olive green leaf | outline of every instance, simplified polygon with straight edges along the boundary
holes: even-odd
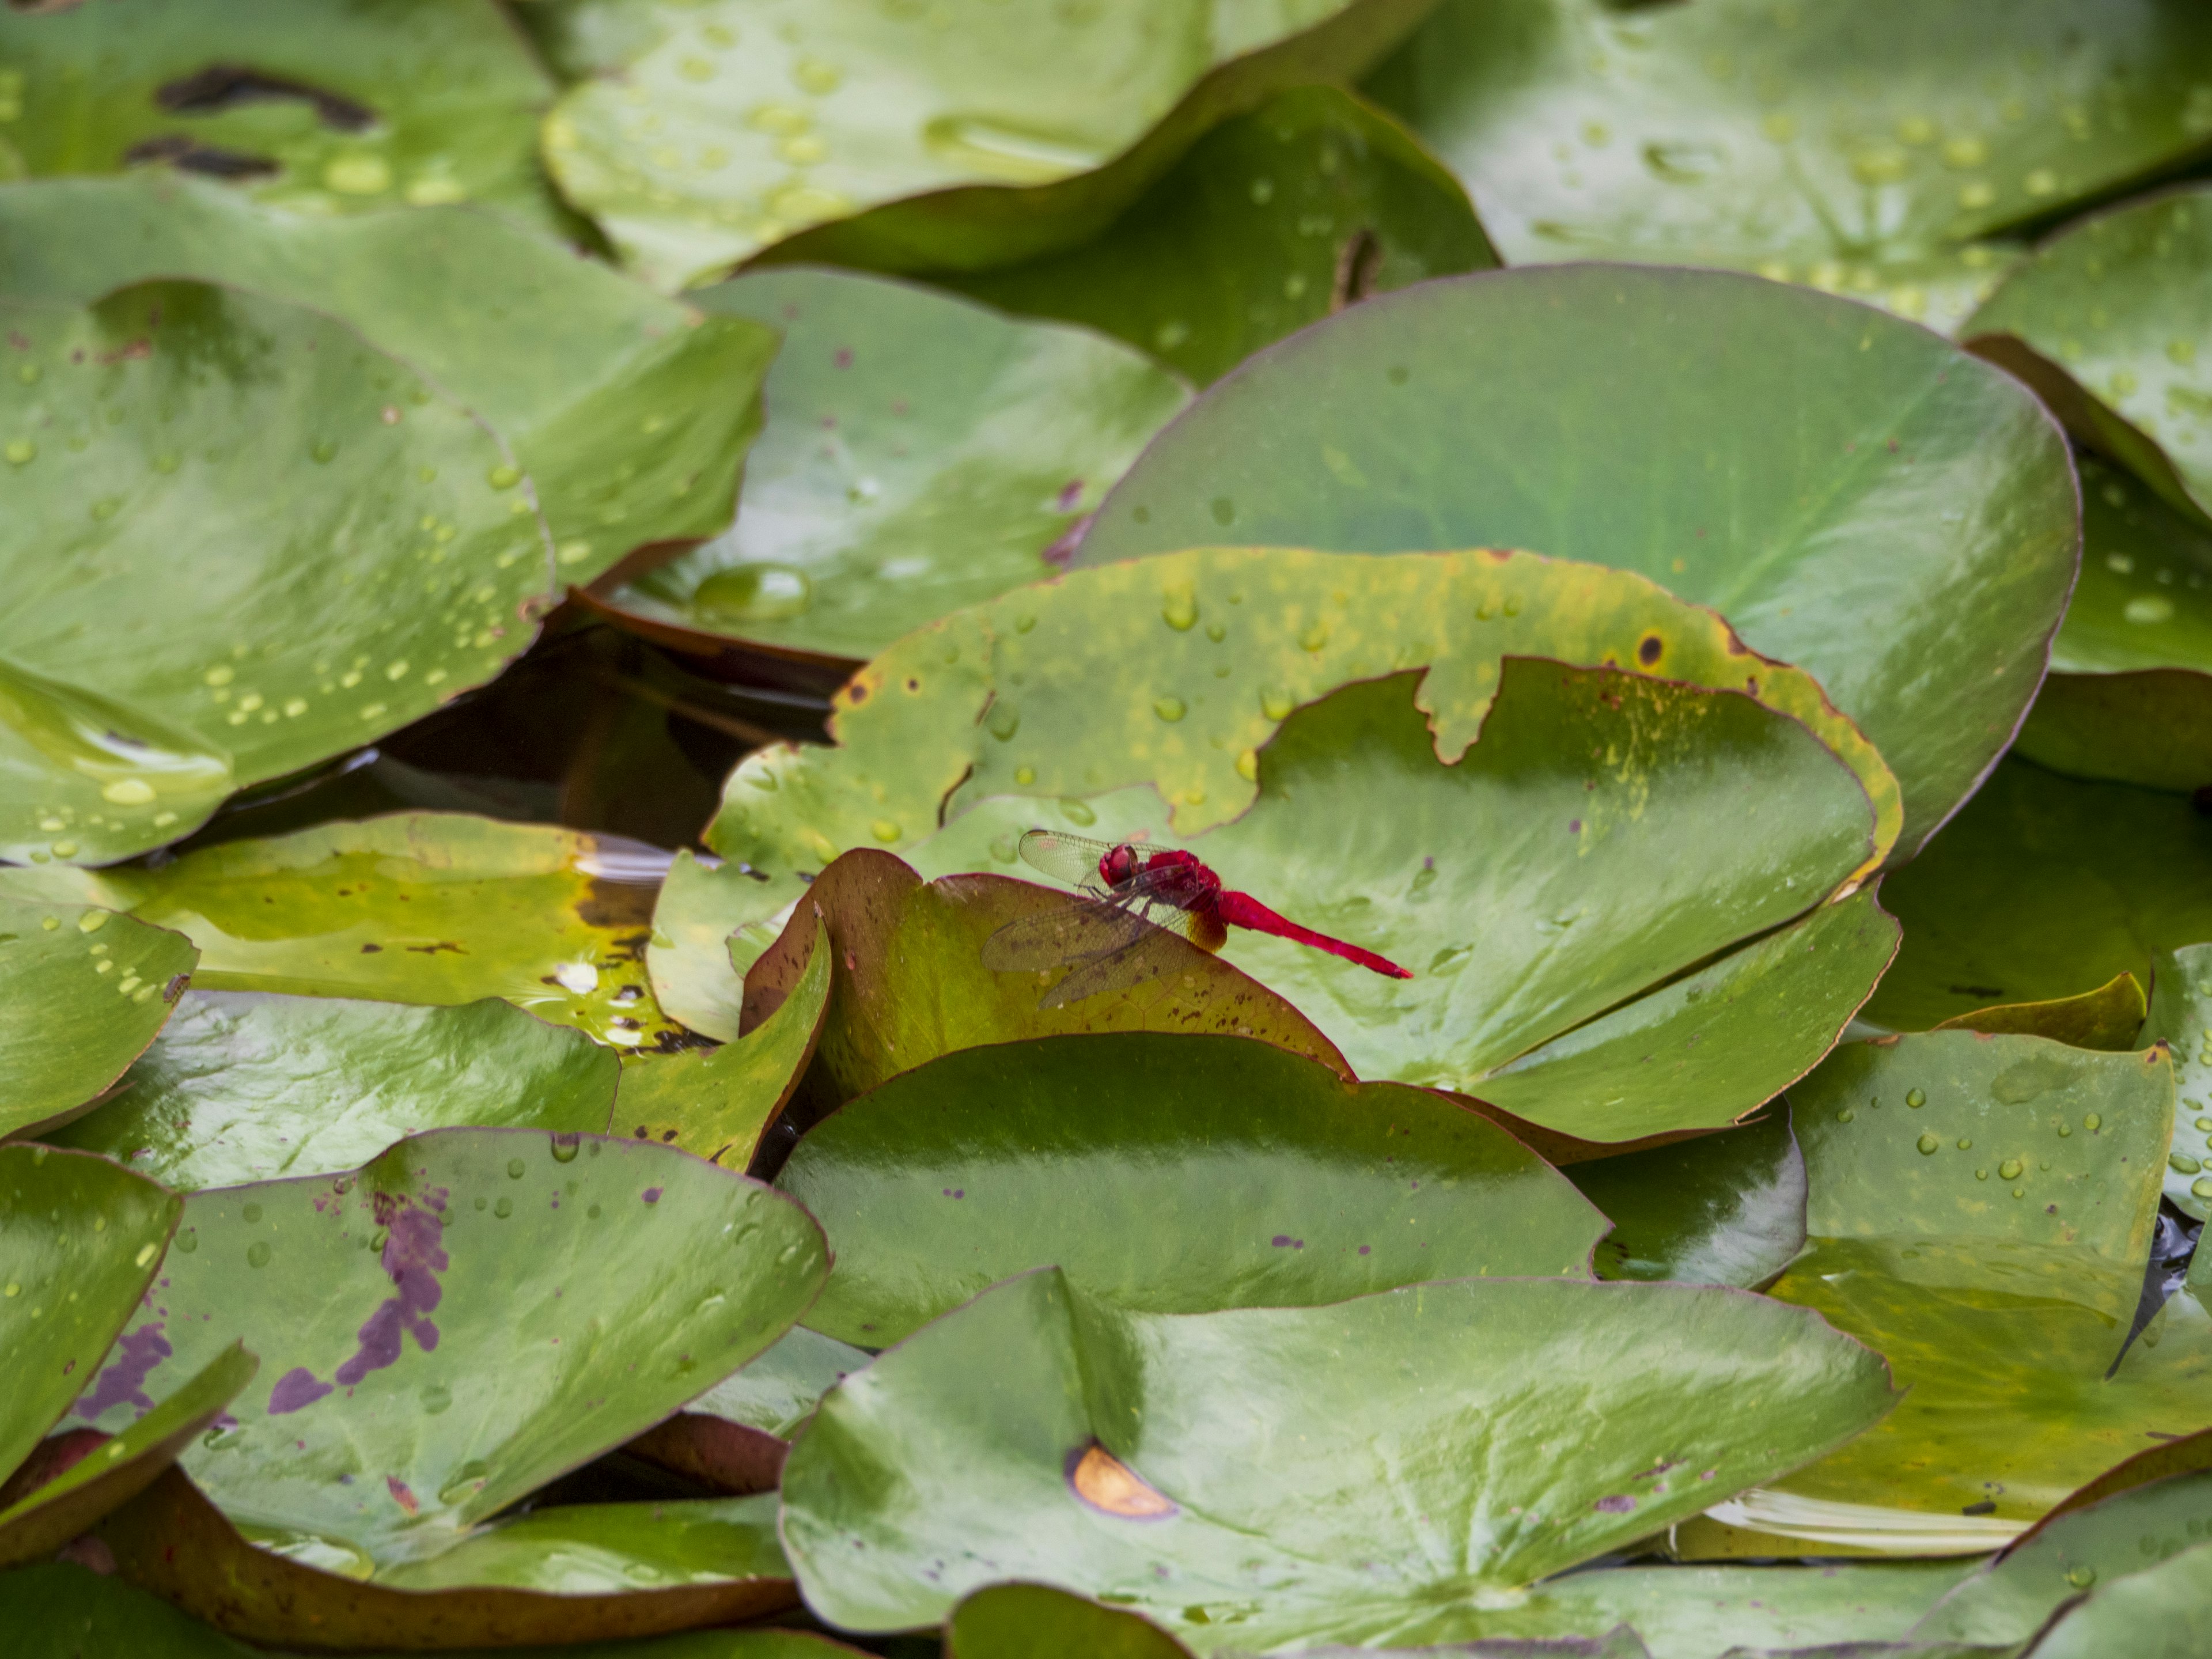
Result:
[[[0,292],[83,304],[124,283],[169,276],[226,283],[331,313],[466,404],[512,447],[556,543],[556,570],[563,581],[588,582],[640,544],[709,535],[727,524],[747,447],[759,425],[756,391],[775,348],[774,334],[739,317],[708,317],[665,301],[495,214],[462,208],[410,209],[324,218],[263,207],[221,185],[159,174],[52,181],[0,191]]]
[[[2054,1507],[2012,1547],[2024,1550],[2031,1541],[2057,1526],[2067,1516],[2121,1492],[2179,1475],[2197,1474],[2212,1468],[2212,1429],[2161,1441],[2110,1468]]]
[[[2036,1634],[2062,1604],[2094,1586],[2106,1585],[2183,1553],[2212,1533],[2212,1474],[2197,1474],[2161,1480],[2115,1495],[2093,1506],[2057,1517],[1996,1560],[1953,1588],[1913,1628],[1916,1640],[2021,1641]]]
[[[1392,118],[1354,94],[1333,86],[1295,88],[1214,128],[1105,232],[1081,246],[994,271],[933,273],[931,279],[1010,311],[1088,324],[1152,353],[1201,385],[1215,380],[1255,351],[1358,300],[1433,276],[1492,267],[1498,263],[1457,180]]]
[[[787,1439],[811,1414],[826,1389],[868,1363],[870,1354],[804,1327],[795,1326],[766,1351],[691,1403],[691,1410]]]
[[[1784,1112],[1775,1112],[1724,1133],[1574,1165],[1571,1180],[1613,1222],[1613,1231],[1596,1251],[1595,1267],[1600,1278],[1758,1286],[1778,1273],[1805,1243],[1806,1170]]]
[[[1081,1654],[1094,1659],[1189,1659],[1191,1650],[1144,1619],[1042,1584],[1009,1583],[988,1586],[965,1597],[954,1610],[945,1627],[946,1659],[1060,1659],[1061,1656]]]
[[[81,1393],[138,1306],[178,1223],[183,1201],[150,1181],[94,1156],[16,1144],[0,1146],[0,1352],[7,1354],[9,1382],[0,1415],[0,1471],[15,1471]],[[126,1365],[137,1350],[124,1349]]]
[[[2212,1571],[2212,1545],[2198,1544],[2179,1555],[2116,1581],[2065,1611],[2033,1650],[2039,1659],[2097,1659],[2122,1650],[2142,1655],[2143,1659],[2191,1659],[2212,1643],[2212,1594],[2207,1594],[2206,1575]]]
[[[76,1659],[82,1654],[158,1655],[159,1659],[258,1659],[265,1650],[238,1642],[131,1583],[69,1564],[28,1566],[0,1577],[0,1613],[25,1659]],[[504,1659],[830,1659],[857,1651],[825,1638],[796,1631],[763,1628],[691,1632],[642,1642],[617,1639],[501,1649]],[[352,1595],[374,1607],[373,1617],[409,1613],[416,1598],[363,1586],[349,1586]],[[557,1623],[571,1608],[561,1600],[545,1597],[541,1608],[555,1639],[566,1633]],[[365,1642],[395,1639],[389,1624],[364,1629]]]
[[[1337,1639],[1413,1644],[1479,1632],[1483,1600],[1641,1538],[1743,1486],[1813,1456],[1881,1418],[1894,1400],[1879,1358],[1803,1314],[1735,1291],[1537,1279],[1461,1280],[1412,1286],[1318,1308],[1164,1315],[1119,1311],[1048,1269],[1007,1281],[915,1334],[828,1394],[786,1463],[781,1529],[810,1607],[851,1630],[906,1629],[943,1618],[965,1591],[996,1579],[1036,1579],[1126,1605],[1198,1649]]]
[[[647,953],[650,985],[658,1007],[691,1030],[726,1043],[739,1036],[744,993],[743,971],[777,936],[765,919],[796,899],[795,884],[785,883],[775,901],[763,908],[755,890],[769,878],[755,878],[748,868],[681,849],[674,856],[654,901]],[[737,955],[740,931],[745,949],[741,959]]]
[[[0,375],[0,437],[14,507],[0,526],[0,562],[16,595],[0,630],[0,853],[15,860],[107,861],[183,836],[235,787],[307,767],[404,724],[494,674],[528,641],[550,580],[551,550],[512,457],[499,439],[412,370],[318,313],[237,290],[176,282],[124,289],[90,307],[0,300],[13,372]]]
[[[614,1132],[666,1144],[739,1170],[746,1169],[764,1132],[797,1088],[822,1035],[831,983],[831,951],[826,929],[817,923],[804,969],[784,1001],[745,1037],[708,1052],[693,1051],[636,1063],[623,1071],[615,1109]]]
[[[1042,1007],[1040,981],[1028,975],[995,974],[983,965],[984,945],[1000,927],[1065,907],[1066,899],[1047,890],[988,875],[954,877],[927,884],[889,854],[863,850],[844,855],[817,878],[777,943],[754,963],[747,975],[746,1022],[772,1018],[813,958],[803,956],[817,926],[827,925],[833,969],[828,1013],[802,1099],[816,1117],[890,1079],[956,1050],[1047,1035],[1168,1030],[1252,1036],[1344,1074],[1349,1068],[1334,1046],[1295,1007],[1224,962],[1171,935],[1159,939],[1146,965],[1154,975],[1120,994]]]
[[[362,1577],[455,1547],[480,1522],[549,1480],[659,1420],[771,1343],[811,1300],[827,1269],[818,1229],[798,1207],[756,1183],[668,1147],[621,1139],[498,1129],[445,1129],[404,1140],[354,1175],[306,1177],[209,1190],[191,1197],[158,1304],[147,1311],[80,1413],[106,1423],[154,1368],[198,1364],[201,1353],[240,1335],[264,1358],[264,1377],[234,1404],[234,1425],[185,1460],[193,1480],[256,1540]]]
[[[2163,1189],[2167,1200],[2186,1214],[2201,1221],[2212,1215],[2212,943],[2161,951],[2154,959],[2154,994],[2142,1034],[2142,1043],[2165,1042],[2171,1056],[2177,1087],[2174,1128]]]
[[[2046,679],[2013,752],[2044,767],[2074,776],[2139,784],[2150,788],[2188,793],[2212,776],[2212,673],[2177,667],[2079,675],[2054,672]]]
[[[1376,78],[1375,93],[1430,141],[1466,183],[1500,248],[1512,264],[1607,258],[1727,266],[1860,295],[1940,327],[1955,325],[2011,250],[1957,246],[2094,197],[2212,147],[2212,106],[2198,68],[2212,48],[2212,23],[2187,0],[2114,7],[2097,0],[2025,0],[1995,15],[1967,0],[1881,0],[1846,7],[1778,7],[1757,0],[1644,10],[1590,0],[1448,0]]]
[[[858,662],[926,622],[1051,574],[1043,555],[1093,509],[1154,432],[1188,401],[1182,385],[1137,352],[1082,329],[1009,319],[952,297],[883,278],[796,268],[752,272],[694,295],[709,312],[782,329],[785,341],[764,385],[768,422],[747,463],[741,512],[726,532],[612,593],[609,605],[682,643],[738,638],[779,650]]]
[[[56,1437],[41,1445],[61,1454],[0,1509],[0,1566],[11,1566],[50,1555],[142,1491],[163,1473],[188,1444],[210,1427],[258,1370],[258,1358],[237,1344],[210,1359],[200,1372],[112,1437],[82,1429]],[[33,1468],[28,1465],[9,1482],[13,1489]]]
[[[123,14],[104,6],[11,6],[0,15],[0,59],[12,69],[9,137],[18,144],[27,174],[108,173],[152,161],[225,180],[264,201],[325,216],[392,202],[428,204],[476,200],[550,228],[562,219],[533,159],[536,118],[555,88],[498,9],[480,0],[399,0],[396,5],[351,0],[158,0]]]
[[[610,1649],[561,1646],[562,1653],[634,1652],[611,1641],[780,1613],[796,1603],[793,1585],[775,1538],[773,1499],[544,1508],[478,1530],[436,1561],[416,1564],[408,1589],[344,1572],[345,1562],[329,1549],[258,1547],[177,1470],[103,1522],[95,1535],[114,1558],[119,1575],[225,1632],[252,1641],[357,1651],[388,1644],[400,1650],[609,1641]]]
[[[2081,441],[2125,465],[2172,506],[2203,526],[2212,526],[2212,187],[2196,186],[2133,202],[2073,225],[2016,267],[1960,330],[1972,349],[2027,378]],[[2201,94],[2206,131],[2212,133],[2212,94]],[[2191,19],[2212,51],[2212,30],[2199,15]]]
[[[902,1073],[845,1106],[804,1135],[776,1182],[829,1231],[836,1267],[809,1319],[814,1328],[848,1341],[884,1347],[1007,1277],[1056,1264],[1081,1291],[1122,1307],[1178,1314],[1238,1307],[1322,1304],[1426,1279],[1587,1274],[1604,1218],[1545,1162],[1491,1122],[1443,1097],[1395,1084],[1352,1084],[1325,1065],[1247,1038],[1126,1032],[1052,1037],[963,1049]]]
[[[2032,697],[2077,566],[2075,490],[2064,444],[2047,414],[2018,383],[1917,329],[1841,301],[1718,273],[1589,266],[1444,278],[1361,304],[1282,344],[1204,396],[1157,440],[1108,499],[1076,554],[1085,566],[1224,539],[1364,550],[1499,544],[1639,570],[1678,596],[1723,612],[1751,647],[1803,670],[1878,748],[1904,789],[1903,856],[1954,810],[2002,750]]]
[[[1103,227],[1213,125],[1287,86],[1356,76],[1404,35],[1426,9],[1425,0],[1315,0],[1230,15],[1185,0],[1158,12],[1066,8],[1043,0],[952,0],[933,15],[853,0],[709,0],[614,74],[569,90],[544,122],[544,156],[565,197],[602,226],[624,261],[656,288],[686,287],[817,226],[781,250],[792,258],[880,269],[981,268],[1069,246]]]
[[[198,849],[159,867],[0,872],[0,892],[91,900],[184,933],[204,953],[193,982],[203,988],[454,1006],[494,995],[621,1048],[680,1046],[682,1037],[653,1005],[641,963],[655,878],[665,856],[622,838],[427,811],[325,825],[268,840],[228,842]]]
[[[0,1076],[7,1079],[0,1103],[0,1137],[18,1134],[64,1121],[100,1098],[162,1029],[198,958],[191,941],[167,930],[98,907],[0,897]]]
[[[616,1054],[575,1030],[552,1026],[494,998],[450,1008],[236,992],[191,992],[111,1101],[47,1139],[113,1158],[179,1191],[353,1170],[408,1133],[448,1126],[516,1126],[564,1133],[606,1131],[620,1064]]]
[[[1990,1004],[2046,1001],[2092,991],[2123,971],[2150,982],[2154,952],[2212,939],[2212,839],[2188,799],[2121,785],[2069,779],[2008,758],[1915,864],[1885,881],[1881,898],[1904,925],[1905,943],[1866,1009],[1868,1019],[1893,1029],[1921,1029]]]
[[[1995,1005],[1944,1020],[1930,1029],[1936,1030],[1965,1030],[1992,1034],[2013,1034],[2041,1036],[2080,1048],[2113,1051],[2134,1048],[2148,1011],[2145,995],[2134,974],[2123,972],[2099,988],[2073,997],[2039,1001]]]
[[[1950,1031],[1846,1045],[1792,1094],[1794,1125],[1808,1164],[1809,1249],[1770,1293],[1807,1306],[1886,1354],[1910,1393],[1895,1415],[1851,1445],[1790,1478],[1765,1507],[1716,1518],[1796,1538],[1813,1553],[1833,1540],[1917,1553],[1984,1549],[2013,1535],[2087,1480],[2158,1437],[2211,1425],[2212,1323],[2192,1287],[2180,1291],[2123,1354],[2142,1285],[2172,1117],[2172,1078],[2164,1053],[2100,1054],[2028,1037]]]

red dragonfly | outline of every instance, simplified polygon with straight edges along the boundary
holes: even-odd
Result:
[[[1232,925],[1320,949],[1390,978],[1411,978],[1411,973],[1373,952],[1295,924],[1244,893],[1227,890],[1218,874],[1188,852],[1103,842],[1033,829],[1018,844],[1022,859],[1035,869],[1081,888],[1083,896],[1069,903],[1007,923],[986,939],[981,959],[994,972],[1032,972],[1067,965],[1073,969],[1040,1000],[1040,1008],[1061,1006],[1160,976],[1175,964],[1177,952],[1168,939],[1173,933],[1210,952],[1221,948]]]

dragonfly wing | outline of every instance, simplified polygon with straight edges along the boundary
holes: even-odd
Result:
[[[1039,971],[1110,955],[1130,945],[1149,926],[1133,912],[1100,900],[1083,899],[1015,919],[994,932],[984,942],[981,958],[987,968],[998,972]]]
[[[1091,885],[1100,882],[1100,860],[1113,851],[1115,844],[1043,830],[1032,830],[1023,835],[1018,847],[1021,858],[1033,868],[1071,885]]]
[[[1083,961],[1045,993],[1037,1004],[1041,1010],[1060,1008],[1109,993],[1127,991],[1158,980],[1185,957],[1179,939],[1166,929],[1145,925],[1140,933],[1121,949]]]

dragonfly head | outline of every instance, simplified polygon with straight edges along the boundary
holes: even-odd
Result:
[[[1141,867],[1139,855],[1133,846],[1124,843],[1114,847],[1099,859],[1099,874],[1109,887],[1118,887],[1136,875]]]

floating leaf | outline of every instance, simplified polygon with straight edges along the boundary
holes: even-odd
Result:
[[[966,0],[934,15],[850,0],[712,0],[688,16],[657,21],[653,43],[612,76],[571,89],[545,120],[544,154],[565,197],[599,222],[626,263],[657,288],[686,287],[781,242],[786,257],[881,269],[981,268],[1068,246],[1111,221],[1211,125],[1288,86],[1357,76],[1403,36],[1425,8],[1409,0],[1321,0],[1226,16],[1187,0],[1161,13],[1066,8],[1037,0],[993,6]]]
[[[745,1037],[705,1054],[696,1051],[641,1062],[624,1071],[616,1109],[614,1132],[666,1144],[741,1171],[746,1168],[763,1134],[797,1088],[822,1035],[831,983],[831,951],[826,930],[819,925],[796,983],[777,1009]]]
[[[2161,1434],[2185,1433],[2211,1424],[2212,1324],[2193,1289],[2177,1293],[2137,1341],[2127,1343],[2153,1228],[2172,1112],[2172,1073],[2163,1054],[2102,1054],[2027,1037],[1948,1032],[1846,1045],[1792,1094],[1794,1124],[1808,1166],[1808,1250],[1771,1293],[1809,1307],[1886,1354],[1910,1393],[1893,1416],[1853,1444],[1789,1479],[1778,1496],[1830,1506],[1836,1528],[1814,1513],[1796,1534],[1816,1553],[1828,1531],[1858,1531],[1850,1541],[1923,1553],[2002,1542],[1931,1544],[1915,1524],[2017,1532],[2083,1482]],[[1786,1534],[1783,1516],[1751,1521]]]
[[[574,1025],[617,1047],[679,1047],[684,1040],[652,1004],[641,962],[656,876],[665,856],[620,838],[427,811],[326,825],[263,841],[228,842],[196,850],[157,868],[0,872],[0,892],[91,899],[185,933],[203,952],[193,982],[204,988],[454,1006],[496,995],[555,1023]]]
[[[2033,1649],[2040,1659],[2096,1659],[2131,1648],[2148,1659],[2188,1659],[2212,1642],[2212,1597],[2206,1595],[2205,1577],[2212,1569],[2212,1546],[2199,1544],[2179,1556],[2125,1577],[2063,1612]]]
[[[1846,7],[1778,9],[1765,0],[1735,0],[1650,12],[1589,0],[1447,1],[1375,81],[1382,101],[1401,111],[1462,178],[1510,263],[1606,258],[1723,266],[1863,295],[1905,315],[1948,327],[1968,310],[2008,251],[1956,245],[2035,219],[2203,152],[2212,139],[2212,110],[2197,68],[2212,51],[2212,25],[2186,0],[2115,8],[2095,0],[2027,0],[1995,16],[1972,3],[1882,0]]]
[[[796,896],[787,890],[765,911],[753,890],[769,878],[714,859],[700,860],[688,848],[676,853],[654,902],[647,958],[652,990],[659,1008],[692,1030],[718,1042],[729,1042],[739,1036],[744,989],[742,971],[776,936],[764,920]],[[744,929],[749,944],[741,964],[733,963],[734,935]]]
[[[1725,614],[1751,647],[1809,674],[1878,748],[1904,790],[1903,856],[1955,809],[2002,750],[2032,697],[2077,565],[2075,489],[2063,443],[2039,405],[2014,381],[1917,329],[1842,301],[1723,275],[1589,266],[1445,278],[1358,306],[1279,347],[1206,395],[1163,433],[1103,506],[1076,556],[1085,566],[1220,540],[1364,550],[1494,544],[1625,567]]]
[[[451,1009],[248,993],[193,992],[110,1102],[49,1139],[114,1158],[179,1191],[354,1170],[400,1138],[426,1129],[452,1126],[523,1126],[561,1133],[606,1131],[620,1061],[579,1031],[547,1025],[504,1002],[489,999]]]
[[[2090,992],[2124,971],[2150,982],[2154,952],[2212,939],[2212,848],[2188,799],[2114,784],[2075,781],[2008,758],[1921,858],[1884,884],[1882,900],[1905,926],[1905,945],[1867,1007],[1867,1018],[1893,1029],[1920,1029],[1992,1003],[2047,1001]]]
[[[331,313],[466,404],[512,447],[556,543],[556,571],[562,581],[587,582],[638,545],[711,534],[726,525],[759,412],[754,395],[775,350],[775,335],[736,316],[701,317],[491,213],[456,208],[410,209],[327,218],[264,208],[220,185],[162,175],[47,181],[0,193],[0,287],[16,295],[88,303],[123,283],[178,276],[226,283]]]
[[[507,449],[464,409],[340,325],[302,307],[210,285],[167,282],[122,290],[89,307],[0,300],[14,372],[0,376],[0,440],[16,506],[0,528],[0,559],[19,595],[0,631],[0,852],[15,860],[109,861],[185,836],[236,787],[307,767],[394,729],[496,673],[526,643],[548,594],[552,550]]]
[[[1462,1280],[1389,1291],[1321,1308],[1160,1316],[1116,1311],[1048,1270],[1007,1281],[917,1334],[831,1391],[794,1448],[784,1474],[783,1537],[811,1607],[848,1630],[904,1629],[942,1619],[965,1590],[1013,1577],[1110,1598],[1200,1649],[1337,1639],[1419,1644],[1481,1633],[1480,1600],[1626,1544],[1857,1431],[1888,1411],[1893,1397],[1879,1358],[1802,1314],[1729,1291],[1536,1280]]]
[[[2008,276],[1961,330],[1973,349],[2027,379],[2081,440],[2126,465],[2174,507],[2212,527],[2212,318],[2204,301],[2212,274],[2212,188],[2197,187],[2148,198],[2087,218],[2045,245]],[[2212,96],[2203,97],[2207,131],[2212,131]],[[2212,29],[2205,29],[2205,50],[2212,50]]]
[[[797,1325],[766,1351],[692,1403],[695,1410],[781,1437],[788,1437],[812,1413],[822,1395],[842,1378],[867,1364],[869,1353]]]
[[[1778,1274],[1805,1243],[1806,1172],[1785,1113],[1776,1112],[1723,1133],[1574,1165],[1571,1179],[1579,1191],[1613,1220],[1613,1231],[1596,1252],[1596,1272],[1603,1279],[1716,1284],[1755,1288]]]
[[[804,269],[755,271],[694,296],[711,312],[782,329],[785,341],[765,383],[768,422],[746,465],[742,511],[726,532],[611,594],[612,611],[682,647],[738,638],[776,650],[853,661],[871,657],[913,628],[1049,574],[1044,554],[1092,511],[1149,437],[1188,400],[1181,383],[1135,352],[1081,329],[1008,319],[959,300],[883,278]]]
[[[1133,1032],[1041,1039],[960,1050],[906,1073],[851,1102],[805,1135],[776,1181],[828,1230],[836,1265],[810,1323],[830,1336],[883,1348],[1014,1273],[1055,1264],[1085,1292],[1123,1307],[1161,1312],[1326,1304],[1428,1279],[1587,1275],[1603,1218],[1533,1152],[1449,1098],[1394,1084],[1352,1084],[1325,1065],[1251,1040]]]
[[[1105,232],[1081,246],[994,271],[933,273],[933,280],[1010,311],[1088,324],[1150,352],[1202,385],[1218,378],[1256,350],[1356,301],[1431,277],[1495,266],[1498,263],[1458,182],[1391,118],[1340,88],[1297,87],[1215,127]]]
[[[2164,1183],[2165,1198],[2185,1213],[2201,1221],[2212,1215],[2212,943],[2160,952],[2154,961],[2154,997],[2141,1033],[2142,1043],[2165,1042],[2171,1057],[2177,1088],[2173,1131]]]
[[[112,1438],[82,1428],[48,1440],[39,1450],[58,1453],[41,1469],[38,1455],[9,1482],[12,1502],[0,1508],[0,1566],[11,1566],[51,1555],[158,1478],[190,1443],[209,1428],[258,1370],[258,1358],[236,1344],[211,1359],[198,1374]],[[37,1479],[24,1483],[24,1475],[36,1469]]]
[[[194,1480],[259,1543],[365,1577],[456,1547],[475,1526],[559,1474],[639,1432],[768,1346],[811,1300],[827,1268],[817,1229],[797,1207],[757,1184],[669,1148],[624,1140],[495,1129],[447,1129],[404,1140],[359,1172],[212,1189],[192,1196],[158,1298],[78,1411],[106,1424],[152,1369],[194,1366],[204,1352],[240,1335],[264,1357],[264,1377],[233,1407],[237,1425],[185,1460]]]
[[[947,1659],[1052,1659],[1079,1653],[1094,1659],[1189,1659],[1190,1650],[1143,1619],[1042,1584],[1010,1583],[988,1587],[967,1596],[956,1607],[945,1631]]]
[[[536,117],[553,87],[495,7],[478,1],[404,0],[397,9],[339,0],[302,5],[276,0],[166,0],[121,17],[106,7],[9,6],[0,16],[0,56],[15,71],[9,131],[28,175],[113,172],[153,161],[229,181],[262,200],[323,216],[399,201],[422,205],[477,200],[549,226],[560,221],[533,158]]]
[[[956,877],[926,884],[894,857],[866,850],[844,855],[817,878],[780,940],[754,964],[747,977],[747,1022],[771,1018],[812,958],[800,956],[817,925],[827,924],[834,964],[830,1006],[806,1093],[817,1116],[899,1074],[957,1049],[1053,1034],[1145,1031],[1206,1032],[1253,1037],[1344,1073],[1343,1056],[1297,1009],[1226,963],[1173,937],[1163,941],[1159,976],[1122,994],[1043,1007],[1031,977],[994,973],[983,965],[982,945],[1000,927],[1066,902],[1047,890],[992,877]]]
[[[2132,973],[2123,973],[2097,989],[2074,997],[2040,1001],[1996,1005],[1949,1018],[1931,1028],[1936,1030],[1966,1030],[1993,1035],[2009,1034],[2041,1036],[2080,1048],[2113,1051],[2134,1048],[2147,1013],[2147,1003],[2141,986]]]
[[[0,1145],[0,1350],[8,1356],[9,1383],[0,1413],[0,1471],[14,1472],[79,1395],[138,1306],[177,1224],[183,1201],[155,1183],[99,1158],[36,1146]],[[123,1364],[131,1364],[136,1350],[125,1348]]]
[[[0,897],[0,1074],[8,1080],[0,1106],[0,1135],[15,1134],[60,1121],[99,1099],[163,1028],[198,957],[189,940],[160,927],[92,907]]]

